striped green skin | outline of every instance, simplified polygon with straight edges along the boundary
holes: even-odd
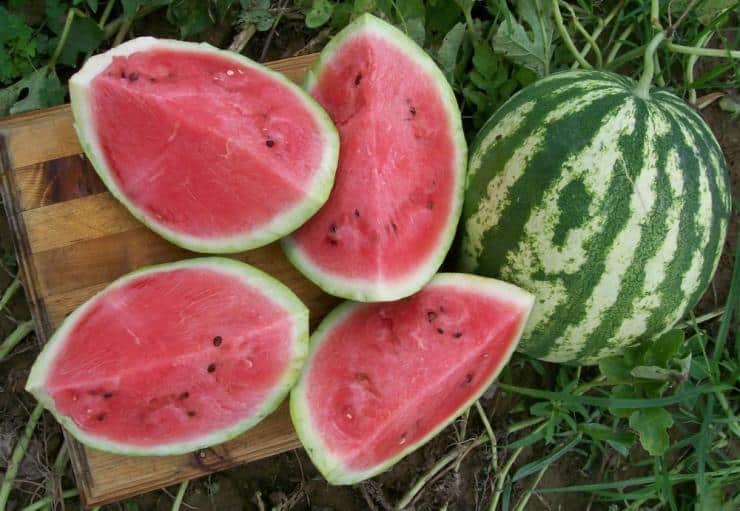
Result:
[[[571,71],[552,75],[526,88],[506,102],[485,125],[472,146],[463,212],[463,229],[460,265],[464,270],[512,282],[535,294],[537,301],[518,349],[544,361],[592,364],[635,343],[651,339],[671,328],[696,303],[711,280],[723,247],[730,211],[729,178],[722,151],[707,125],[681,99],[665,91],[651,90],[648,100],[637,97],[633,80],[600,71]]]

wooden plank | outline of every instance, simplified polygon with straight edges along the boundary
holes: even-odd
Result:
[[[20,211],[27,211],[36,208],[106,191],[105,187],[84,155],[77,154],[21,168],[14,171],[15,188],[19,203]]]
[[[113,455],[84,447],[90,471],[86,476],[90,478],[87,484],[92,490],[87,499],[88,504],[103,504],[148,491],[153,486],[160,487],[170,485],[186,479],[197,477],[236,465],[259,459],[300,446],[291,425],[287,403],[284,403],[279,409],[245,434],[227,443],[185,455],[164,457],[125,457]],[[98,491],[104,488],[104,493]]]
[[[51,109],[23,114],[0,121],[0,133],[6,140],[6,151],[12,168],[26,167],[69,156],[79,154],[81,150],[73,126],[73,119],[69,105],[63,105]],[[294,81],[300,81],[309,67],[317,58],[316,53],[282,60],[267,65],[284,74]]]
[[[69,105],[0,120],[0,190],[13,235],[21,273],[35,321],[39,341],[45,342],[59,323],[80,304],[120,275],[142,266],[196,256],[166,242],[133,219],[107,192],[87,160],[80,153]],[[90,506],[113,501],[293,448],[298,444],[290,423],[286,405],[244,435],[230,442],[198,453],[181,456],[148,458],[119,456],[88,449],[66,435],[74,472],[85,503]],[[233,256],[261,268],[291,287],[310,309],[313,327],[339,300],[323,293],[292,267],[276,243],[262,248]],[[297,82],[317,57],[310,55],[269,64]]]
[[[29,234],[29,244],[33,253],[37,253],[67,247],[102,237],[139,229],[143,227],[108,191],[38,208],[27,210],[21,213]]]

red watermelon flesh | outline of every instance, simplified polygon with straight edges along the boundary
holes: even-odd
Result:
[[[399,302],[342,305],[328,316],[311,338],[310,351],[304,372],[291,397],[291,412],[295,426],[314,463],[329,481],[338,484],[351,484],[381,472],[426,441],[458,415],[485,391],[514,350],[533,303],[533,297],[519,288],[490,279],[460,274],[438,274],[422,291]]]
[[[81,307],[60,328],[37,361],[28,384],[30,390],[60,418],[60,422],[85,443],[102,449],[129,454],[169,454],[187,451],[223,441],[259,421],[282,400],[296,376],[305,355],[308,311],[289,290],[268,276],[244,264],[224,259],[199,259],[157,267],[132,274],[115,283]]]
[[[460,188],[464,175],[466,150],[455,99],[444,77],[431,60],[403,34],[384,22],[367,14],[341,32],[325,50],[307,82],[307,89],[327,111],[337,127],[341,141],[339,163],[335,184],[327,204],[286,241],[289,256],[304,273],[330,293],[362,301],[394,300],[415,292],[436,272],[450,244],[460,212]]]
[[[220,252],[250,248],[273,240],[299,226],[327,199],[336,165],[337,137],[331,123],[315,102],[288,80],[242,57],[202,45],[142,38],[92,59],[72,80],[72,97],[77,126],[84,148],[109,187],[135,214],[172,241],[197,251]]]

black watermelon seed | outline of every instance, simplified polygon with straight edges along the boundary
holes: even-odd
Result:
[[[444,334],[444,330],[441,328],[437,328],[437,332],[441,335],[442,334]]]
[[[409,111],[413,118],[416,114],[417,113],[415,108],[414,106],[410,106]]]
[[[465,384],[467,384],[471,383],[473,379],[473,374],[471,373],[467,373],[465,377]]]
[[[358,73],[355,77],[354,81],[354,85],[356,86],[359,85],[362,79],[362,73]]]
[[[132,82],[136,81],[139,79],[139,75],[137,72],[133,72],[128,75],[128,80]]]
[[[464,334],[460,331],[456,331],[458,332],[454,332],[453,335],[454,338],[459,338]]]
[[[215,338],[214,336],[213,342],[214,346],[218,347],[219,346],[222,344],[222,337],[220,336],[216,336]]]
[[[181,393],[180,392],[179,398],[182,399],[187,399],[189,396],[189,392],[185,391]]]
[[[266,146],[271,148],[272,147],[274,146],[274,141],[270,139],[269,138],[266,142]]]
[[[427,321],[431,323],[431,322],[435,320],[437,315],[435,311],[431,310],[426,311]]]
[[[123,78],[127,78],[127,76],[125,70],[121,70],[120,77]]]
[[[96,417],[98,421],[103,421],[105,418],[105,414],[103,413],[101,413],[96,416]]]
[[[433,201],[429,200],[426,204],[427,209],[431,209],[430,210],[434,208],[434,204]]]
[[[394,232],[397,232],[397,225],[393,222],[391,222],[391,226]]]
[[[216,369],[216,367],[215,363],[212,363],[208,365],[207,370],[209,373],[213,373]]]
[[[358,218],[360,217],[360,213],[358,209],[354,209],[354,216]]]
[[[193,417],[196,416],[196,412],[192,410],[191,410],[187,412],[187,414],[189,417]]]
[[[333,239],[328,239],[328,241],[331,245],[336,246],[338,244],[337,240]]]
[[[111,392],[106,392],[103,394],[103,398],[108,399],[112,397],[113,395],[113,393]]]
[[[334,233],[337,231],[337,227],[336,223],[332,222],[329,226],[329,232]]]

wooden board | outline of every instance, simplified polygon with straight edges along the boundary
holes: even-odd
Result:
[[[70,107],[66,106],[0,120],[0,179],[4,205],[13,234],[21,273],[40,341],[45,342],[62,319],[94,293],[119,276],[144,265],[175,260],[196,255],[169,244],[136,221],[110,196],[81,151],[73,127]],[[87,507],[110,502],[298,447],[285,404],[280,409],[246,434],[228,443],[187,455],[167,457],[122,457],[84,447],[67,434],[67,440],[77,484]],[[291,266],[276,243],[235,257],[263,269],[291,287],[310,309],[312,326],[337,302],[308,281]],[[310,55],[276,62],[269,65],[297,82],[317,56]]]

